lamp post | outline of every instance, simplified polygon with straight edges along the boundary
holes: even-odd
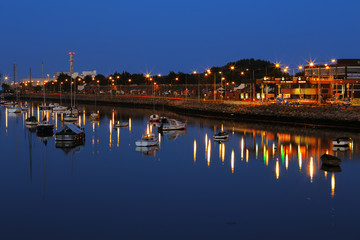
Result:
[[[197,77],[197,71],[193,71],[193,75],[196,77],[198,78],[198,102],[200,102],[200,81],[199,77]]]

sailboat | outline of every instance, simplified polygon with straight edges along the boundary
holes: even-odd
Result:
[[[11,106],[8,108],[8,112],[11,113],[21,113],[21,108],[17,105],[13,105],[15,106]],[[16,83],[16,64],[14,64],[14,77],[15,87],[15,91],[17,103],[19,103],[18,91]]]
[[[36,129],[39,136],[52,136],[53,134],[54,124],[50,123],[47,119],[46,114],[43,120],[43,121],[38,124]]]
[[[129,123],[128,122],[116,121],[118,122],[114,124],[114,128],[119,128],[128,127]],[[120,120],[121,118],[121,110],[120,112]]]
[[[62,106],[61,89],[61,82],[60,84],[60,105],[58,104],[55,106],[54,104],[53,111],[56,112],[64,112],[68,109],[66,108],[68,107]]]
[[[42,71],[43,87],[43,95],[44,99],[43,101],[43,105],[40,105],[39,108],[41,110],[50,110],[51,108],[50,106],[46,106],[45,95],[45,86],[44,71],[44,64],[42,61]]]
[[[94,112],[90,114],[90,120],[95,121],[99,121],[100,117],[99,118],[99,114],[96,109],[96,92],[95,94],[95,110]]]
[[[220,131],[213,135],[213,136],[214,141],[224,141],[228,140],[229,135],[227,131],[224,131],[223,126],[223,124],[221,127],[221,131]]]

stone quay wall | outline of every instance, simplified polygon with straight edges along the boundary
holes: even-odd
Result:
[[[333,127],[338,127],[344,129],[360,129],[360,106],[310,105],[291,105],[274,103],[266,104],[246,102],[226,101],[207,101],[194,99],[172,98],[141,96],[134,96],[122,95],[118,96],[112,95],[86,95],[80,94],[76,96],[76,102],[79,103],[103,105],[122,106],[149,108],[156,109],[155,113],[161,110],[170,110],[185,114],[243,121],[253,121],[273,123],[283,123],[295,125],[307,125]],[[32,99],[41,101],[43,97],[41,94],[23,95],[21,99],[26,100]],[[59,102],[59,95],[46,95],[47,102]],[[70,95],[63,95],[62,98],[66,105],[70,105]]]

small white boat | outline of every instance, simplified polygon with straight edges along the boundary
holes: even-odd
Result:
[[[90,118],[90,120],[97,121],[100,119],[99,114],[97,113],[91,113]]]
[[[3,105],[7,106],[11,106],[14,105],[14,102],[4,102]]]
[[[8,110],[9,113],[21,113],[21,108],[17,106],[15,107],[9,107]]]
[[[136,152],[140,152],[144,154],[145,155],[154,155],[152,156],[156,155],[156,152],[159,148],[159,146],[155,145],[156,146],[142,147],[136,147],[135,150]]]
[[[184,123],[174,119],[167,119],[168,123],[163,123],[159,126],[158,131],[164,131],[181,130],[185,130],[186,128],[186,123]]]
[[[73,114],[77,116],[78,116],[79,112],[79,110],[74,108],[70,108],[72,107],[68,108],[68,110],[64,113],[69,114]]]
[[[49,107],[53,108],[59,106],[59,104],[57,103],[51,103],[50,102]]]
[[[153,133],[148,133],[150,134],[145,134],[143,135],[141,140],[137,140],[135,143],[137,147],[144,147],[155,146],[159,144],[157,136]]]
[[[338,151],[342,152],[350,150],[350,146],[348,145],[344,145],[346,146],[334,146],[332,149],[333,152],[337,152]]]
[[[219,131],[221,132],[216,133],[213,137],[214,140],[216,141],[220,141],[227,140],[229,136],[228,132],[224,131],[226,132]]]
[[[51,109],[55,112],[65,112],[67,109],[67,107],[58,105],[58,106],[53,107],[53,109]]]
[[[114,128],[117,128],[128,127],[128,122],[122,122],[118,121],[118,122],[114,124]]]
[[[159,122],[160,120],[160,119],[159,115],[155,114],[154,114],[150,116],[150,122]]]
[[[63,119],[64,119],[64,121],[70,122],[77,121],[78,119],[78,118],[75,114],[71,113],[66,113]]]
[[[348,144],[352,143],[352,138],[348,137],[341,137],[339,138],[338,138],[332,141],[333,145],[336,146],[341,146],[350,145]]]

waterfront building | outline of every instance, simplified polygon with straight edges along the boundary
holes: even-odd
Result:
[[[360,59],[338,59],[337,62],[330,64],[321,64],[304,67],[304,76],[298,77],[291,76],[291,77],[274,78],[270,77],[265,77],[256,81],[260,86],[263,99],[274,98],[279,97],[283,98],[302,99],[307,99],[318,100],[320,95],[322,100],[329,99],[347,99],[360,98]],[[260,93],[257,98],[261,98]]]
[[[82,72],[80,75],[78,72],[74,72],[72,75],[72,78],[80,77],[83,78],[86,76],[96,77],[95,76],[97,75],[97,71],[96,70],[93,70],[89,71],[82,71]],[[54,73],[54,77],[57,78],[62,74],[69,75],[69,77],[71,73],[66,71],[58,71]]]

